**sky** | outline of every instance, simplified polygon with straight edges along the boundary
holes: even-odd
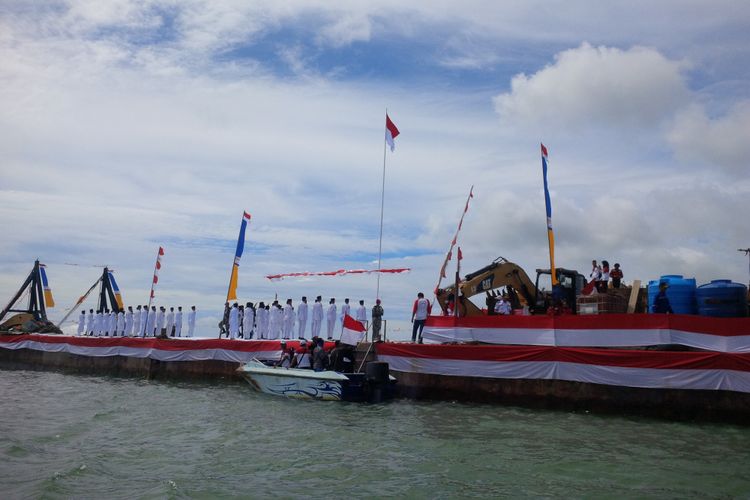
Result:
[[[678,273],[704,284],[716,278],[748,283],[748,257],[736,250],[750,247],[748,216],[750,141],[750,5],[742,1],[476,1],[352,2],[312,1],[22,1],[0,0],[0,219],[5,237],[0,240],[0,296],[10,299],[38,257],[45,265],[58,304],[49,317],[58,321],[108,265],[114,271],[127,305],[147,303],[158,246],[166,248],[155,305],[198,307],[200,334],[214,335],[226,293],[243,210],[253,214],[240,267],[238,292],[241,302],[318,296],[363,300],[371,308],[377,292],[375,274],[267,281],[266,274],[377,268],[383,167],[385,180],[382,268],[409,267],[410,273],[380,278],[380,295],[394,336],[406,330],[415,293],[432,291],[471,186],[475,189],[458,242],[463,252],[462,274],[483,267],[499,255],[522,266],[533,277],[536,268],[549,266],[539,143],[547,145],[557,265],[589,274],[591,259],[621,263],[627,282]],[[394,152],[384,150],[385,110],[401,131]]]

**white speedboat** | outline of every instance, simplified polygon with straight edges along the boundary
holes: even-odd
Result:
[[[308,399],[358,401],[377,401],[393,397],[392,387],[395,382],[394,378],[389,376],[386,363],[384,372],[381,366],[377,377],[369,376],[365,373],[345,374],[334,371],[324,371],[316,372],[309,369],[287,368],[268,366],[256,360],[241,365],[237,370],[244,379],[257,391],[280,396]]]

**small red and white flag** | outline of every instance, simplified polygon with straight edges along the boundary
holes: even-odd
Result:
[[[386,122],[385,139],[392,152],[393,152],[395,148],[395,144],[394,140],[400,133],[398,129],[386,113]]]
[[[364,340],[366,332],[366,329],[364,325],[347,314],[344,316],[343,325],[343,329],[340,341],[341,343],[355,346],[360,342]]]

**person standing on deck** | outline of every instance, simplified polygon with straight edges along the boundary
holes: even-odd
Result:
[[[373,342],[380,342],[381,338],[380,336],[380,332],[382,324],[382,317],[384,314],[384,310],[381,304],[381,300],[376,298],[376,305],[374,305],[371,312],[372,322]]]
[[[422,332],[427,318],[431,311],[431,304],[426,298],[425,300],[423,292],[419,292],[417,298],[414,303],[411,321],[413,323],[412,342],[415,342],[422,343]]]
[[[151,315],[147,305],[144,305],[141,314],[142,331],[140,332],[140,336],[143,337],[150,336],[153,325],[151,325],[149,330],[149,316]]]
[[[160,306],[159,310],[156,316],[156,329],[155,336],[161,336],[165,329],[165,325],[166,309],[164,306]]]
[[[191,309],[188,314],[188,330],[187,337],[193,337],[195,328],[196,316],[196,307],[191,305]]]
[[[177,337],[181,337],[181,333],[183,324],[183,314],[182,307],[178,305],[178,310],[175,315],[175,336]]]
[[[255,320],[255,311],[253,308],[253,302],[247,302],[244,311],[242,323],[243,323],[243,338],[246,340],[250,340],[253,336],[253,332]]]
[[[170,309],[166,316],[166,335],[169,336],[174,336],[173,330],[174,324],[174,307],[170,307]]]
[[[83,309],[79,315],[77,331],[77,335],[80,336],[84,334],[86,323],[86,318],[85,309]]]
[[[329,305],[327,313],[327,337],[329,340],[333,338],[333,333],[336,321],[337,315],[337,307],[335,303],[335,298],[330,298]]]
[[[239,325],[239,313],[238,304],[234,303],[230,309],[229,318],[229,337],[233,340],[237,338],[238,331]]]
[[[94,315],[94,322],[93,335],[97,337],[101,336],[102,334],[102,313],[99,309]]]
[[[364,304],[364,300],[359,300],[359,306],[356,311],[355,319],[361,323],[363,327],[366,326],[367,318],[367,312]]]
[[[134,314],[132,306],[128,306],[128,310],[125,314],[124,323],[124,327],[123,336],[128,336],[128,337],[132,336],[132,331],[134,318]]]
[[[86,331],[89,336],[91,336],[95,335],[96,331],[95,326],[95,317],[94,310],[90,308],[88,319],[87,329]]]
[[[141,307],[139,304],[133,314],[133,336],[140,336],[141,322]]]
[[[110,335],[114,336],[115,322],[115,312],[107,310],[105,310],[106,314],[105,319],[105,336],[110,336]]]
[[[147,329],[144,336],[151,337],[155,336],[156,332],[156,316],[157,318],[156,306],[151,306],[151,311],[148,311],[147,322]]]
[[[311,337],[319,337],[323,318],[322,296],[317,296],[314,303],[312,307],[311,332]]]
[[[283,312],[283,339],[291,339],[295,319],[294,310],[292,303],[292,299],[290,297],[286,302]]]
[[[351,315],[350,311],[351,309],[350,303],[350,299],[345,297],[344,304],[342,305],[340,318],[341,322],[341,330],[343,334],[343,327],[344,317],[347,315]],[[329,338],[331,338],[330,335]]]
[[[114,336],[125,336],[125,314],[123,310],[120,310],[116,316],[116,325],[115,329]]]
[[[298,339],[304,339],[304,336],[306,327],[308,311],[308,307],[307,300],[306,296],[302,296],[302,302],[298,305],[297,312],[298,334]]]
[[[670,314],[674,314],[669,299],[666,294],[667,289],[670,285],[664,281],[659,283],[659,291],[656,297],[655,297],[653,305],[652,304],[653,313]]]
[[[278,338],[279,320],[278,309],[276,301],[268,308],[268,340],[274,340]]]
[[[258,303],[258,308],[256,312],[256,330],[257,334],[256,338],[259,340],[262,340],[266,338],[266,328],[267,324],[266,317],[267,319],[265,305],[262,301]]]
[[[620,263],[614,263],[614,267],[610,273],[610,276],[612,280],[612,284],[613,288],[620,288],[621,280],[623,277],[623,273],[620,267]]]

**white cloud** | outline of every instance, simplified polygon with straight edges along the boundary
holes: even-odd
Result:
[[[512,78],[510,91],[494,98],[495,107],[503,122],[511,126],[525,125],[532,128],[543,124],[546,128],[567,128],[571,132],[581,129],[651,126],[672,116],[675,110],[686,102],[689,96],[682,73],[685,64],[669,60],[654,49],[639,47],[624,50],[600,46],[595,48],[586,43],[577,48],[564,51],[555,56],[555,63],[531,75],[519,74]]]
[[[747,177],[750,154],[750,101],[742,101],[735,104],[725,115],[715,118],[708,117],[705,110],[697,104],[689,107],[675,117],[674,124],[668,134],[668,140],[678,157],[687,162],[700,162],[719,167],[731,173]]]

